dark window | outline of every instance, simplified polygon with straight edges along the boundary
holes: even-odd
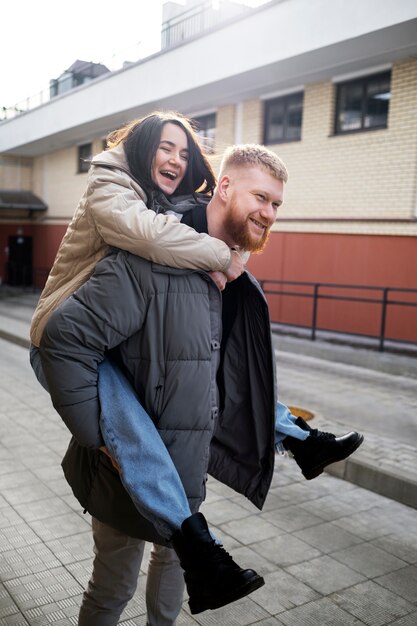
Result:
[[[265,101],[264,118],[264,145],[273,144],[301,140],[301,135],[303,100],[303,93],[297,93]]]
[[[337,85],[337,95],[335,133],[338,134],[387,127],[390,92],[391,72],[385,72],[380,74],[357,79]]]
[[[92,158],[92,143],[89,143],[78,146],[78,173],[88,172],[90,166],[90,162]]]
[[[216,120],[216,114],[215,113],[193,118],[193,124],[200,139],[201,144],[206,153],[214,153],[215,149]]]

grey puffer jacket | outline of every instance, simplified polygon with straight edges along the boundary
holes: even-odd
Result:
[[[92,278],[54,312],[47,324],[40,347],[43,366],[53,403],[74,436],[63,462],[64,472],[79,501],[92,515],[129,535],[163,543],[152,526],[141,518],[106,456],[96,449],[103,444],[99,428],[100,407],[97,392],[97,367],[105,352],[116,348],[113,353],[138,394],[142,404],[153,420],[178,470],[193,512],[198,509],[205,495],[206,472],[248,497],[257,507],[262,508],[272,477],[274,460],[275,375],[267,305],[257,282],[247,273],[234,282],[233,299],[237,298],[237,314],[222,355],[219,377],[221,388],[226,389],[219,414],[219,397],[216,376],[220,360],[222,295],[205,272],[181,270],[158,265],[123,251],[116,251],[99,263]]]

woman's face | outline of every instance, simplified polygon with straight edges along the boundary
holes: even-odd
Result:
[[[167,195],[172,195],[176,190],[183,179],[187,169],[189,152],[188,147],[187,135],[181,127],[173,123],[168,122],[163,125],[159,144],[156,151],[152,166],[152,181]]]

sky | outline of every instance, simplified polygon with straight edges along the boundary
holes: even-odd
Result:
[[[104,63],[110,70],[119,69],[124,61],[135,61],[157,51],[159,47],[162,18],[162,6],[166,0],[119,0],[111,2],[104,0],[72,0],[67,3],[57,0],[17,0],[6,4],[2,9],[0,45],[0,107],[11,107],[29,97],[48,89],[49,80],[58,77],[77,59]],[[267,0],[239,0],[243,4],[254,6],[264,4]],[[185,4],[185,0],[176,0],[178,4]]]

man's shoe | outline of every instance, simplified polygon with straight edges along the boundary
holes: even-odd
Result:
[[[292,453],[304,476],[307,480],[311,480],[321,474],[327,465],[340,461],[346,458],[351,454],[363,443],[364,436],[357,432],[351,432],[340,437],[311,428],[302,418],[297,418],[296,424],[304,430],[308,430],[310,434],[308,438],[304,440],[299,440],[289,436],[284,439],[283,443],[284,447]]]
[[[196,513],[183,522],[180,530],[176,531],[172,539],[172,544],[180,560],[180,564],[184,570],[184,576],[189,597],[189,606],[192,614],[196,614],[209,609],[215,609],[246,596],[264,585],[264,579],[251,569],[244,570],[237,565],[223,547],[215,542],[210,533],[204,516],[200,513]]]

